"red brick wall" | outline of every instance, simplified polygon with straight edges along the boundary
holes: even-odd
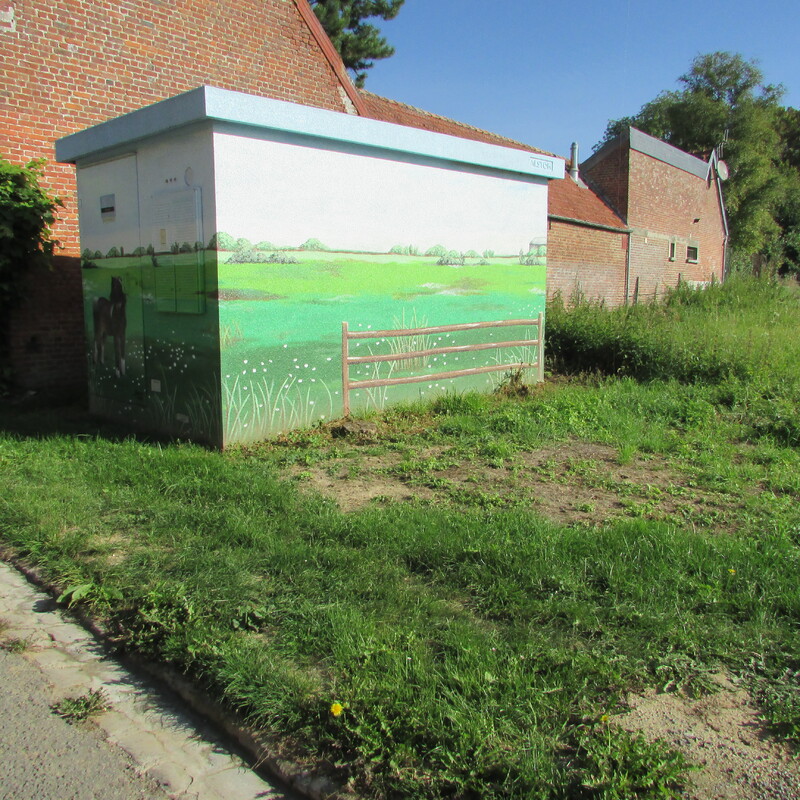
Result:
[[[5,330],[16,385],[24,389],[58,391],[60,396],[82,394],[85,390],[87,373],[84,347],[83,306],[79,257],[56,257],[52,271],[40,267],[29,274],[28,290],[24,299],[11,315]]]
[[[627,141],[620,143],[602,159],[588,168],[581,167],[581,176],[614,210],[622,219],[626,219],[629,200],[628,196],[629,188],[628,179],[630,152]]]
[[[631,293],[638,277],[640,299],[662,293],[668,287],[675,286],[679,279],[694,281],[722,280],[724,265],[724,226],[715,182],[700,178],[633,150],[630,156],[630,178],[628,223],[633,231],[631,238]],[[699,258],[696,264],[687,261],[687,247],[690,243],[699,246]],[[669,257],[671,240],[676,242],[675,260],[671,261]]]
[[[102,121],[204,84],[341,111],[345,110],[336,76],[291,0],[185,0],[175,3],[158,0],[131,0],[125,3],[91,0],[0,0],[4,7],[14,10],[14,31],[7,25],[0,28],[0,151],[17,162],[40,156],[53,160],[55,139]],[[70,253],[78,252],[73,167],[53,165],[48,170],[48,186],[67,199],[66,222],[56,231]]]
[[[625,276],[627,252],[627,233],[619,233],[550,219],[548,234],[547,265],[547,291],[549,297],[560,291],[565,300],[571,298],[577,291],[588,299],[603,299],[608,306],[617,306],[625,301]]]
[[[41,156],[54,161],[54,140],[102,121],[205,84],[344,112],[339,81],[292,0],[128,0],[122,3],[109,0],[0,0],[0,154],[18,164]],[[15,343],[13,369],[24,387],[33,386],[34,362],[39,359],[45,372],[50,358],[45,341],[83,337],[82,309],[78,301],[71,319],[65,310],[59,317],[60,332],[45,337],[30,303],[12,319],[12,328],[20,334],[31,323],[22,361]],[[79,254],[74,167],[49,163],[44,184],[64,199],[66,207],[56,231],[67,255]],[[80,291],[79,275],[62,263],[56,271],[31,284],[31,297],[38,297],[45,309],[64,297],[64,286],[70,299]],[[30,342],[35,337],[39,344],[38,356]],[[74,381],[83,383],[82,372]]]

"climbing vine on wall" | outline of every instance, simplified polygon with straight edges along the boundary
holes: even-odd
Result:
[[[57,209],[63,205],[60,199],[51,195],[40,185],[44,164],[43,160],[35,160],[23,166],[13,164],[0,157],[0,326],[8,317],[8,312],[23,296],[25,275],[33,267],[50,264],[55,246],[59,243],[52,237],[52,227],[57,217]],[[6,350],[6,331],[0,330],[0,369]],[[0,371],[0,384],[5,375]]]

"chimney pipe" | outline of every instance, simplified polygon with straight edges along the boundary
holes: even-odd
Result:
[[[578,158],[578,142],[573,142],[571,146],[570,166],[569,173],[571,178],[577,183],[579,179]]]

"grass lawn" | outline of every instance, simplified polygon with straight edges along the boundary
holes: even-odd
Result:
[[[679,753],[609,723],[632,691],[710,693],[721,670],[750,689],[772,734],[800,743],[800,347],[798,294],[766,282],[733,281],[699,294],[680,290],[661,304],[610,312],[592,305],[548,308],[548,341],[557,376],[533,392],[519,392],[513,382],[498,396],[449,395],[430,405],[396,407],[339,439],[330,426],[219,455],[193,445],[137,440],[74,418],[8,408],[0,411],[0,539],[9,554],[22,558],[64,588],[63,603],[82,603],[104,621],[120,646],[174,664],[267,731],[279,733],[286,749],[370,798],[677,798],[688,771]]]

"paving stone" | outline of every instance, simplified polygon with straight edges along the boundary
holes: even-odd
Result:
[[[57,670],[52,670],[47,673],[47,678],[52,688],[53,695],[58,698],[83,694],[93,688],[100,688],[96,684],[94,687],[92,679],[80,670],[74,667],[65,667]]]
[[[270,789],[261,778],[249,769],[239,768],[226,770],[204,778],[204,784],[225,800],[272,800],[276,800],[287,796],[274,789]]]
[[[141,767],[143,771],[147,771],[169,759],[170,755],[155,735],[150,731],[140,729],[136,727],[130,727],[129,729],[122,731],[116,739],[115,744],[129,754],[134,761]]]
[[[219,736],[174,698],[171,692],[157,692],[149,682],[135,675],[106,653],[93,636],[52,609],[52,600],[32,587],[15,571],[0,562],[0,617],[8,621],[16,638],[31,637],[32,647],[24,654],[27,661],[38,666],[54,698],[84,694],[90,689],[103,689],[112,705],[110,709],[94,718],[97,728],[107,739],[132,757],[140,773],[156,780],[172,800],[249,800],[254,799],[297,800],[297,795],[277,788],[246,767],[236,754],[221,744]]]
[[[49,648],[33,651],[29,654],[29,658],[37,663],[42,669],[46,671],[62,669],[70,667],[75,663],[75,659],[65,652],[53,647],[47,647]]]
[[[147,775],[158,783],[162,788],[166,789],[172,794],[176,794],[185,797],[191,788],[194,781],[193,775],[181,765],[171,762],[163,762],[156,765],[147,770]]]
[[[131,718],[118,708],[113,707],[95,719],[95,723],[105,734],[107,739],[111,742],[116,744],[121,736],[127,735],[134,723]]]
[[[221,772],[234,766],[238,767],[243,766],[242,761],[236,757],[207,742],[189,740],[183,747],[183,751],[186,757],[192,759],[198,766],[203,775],[209,775]]]

